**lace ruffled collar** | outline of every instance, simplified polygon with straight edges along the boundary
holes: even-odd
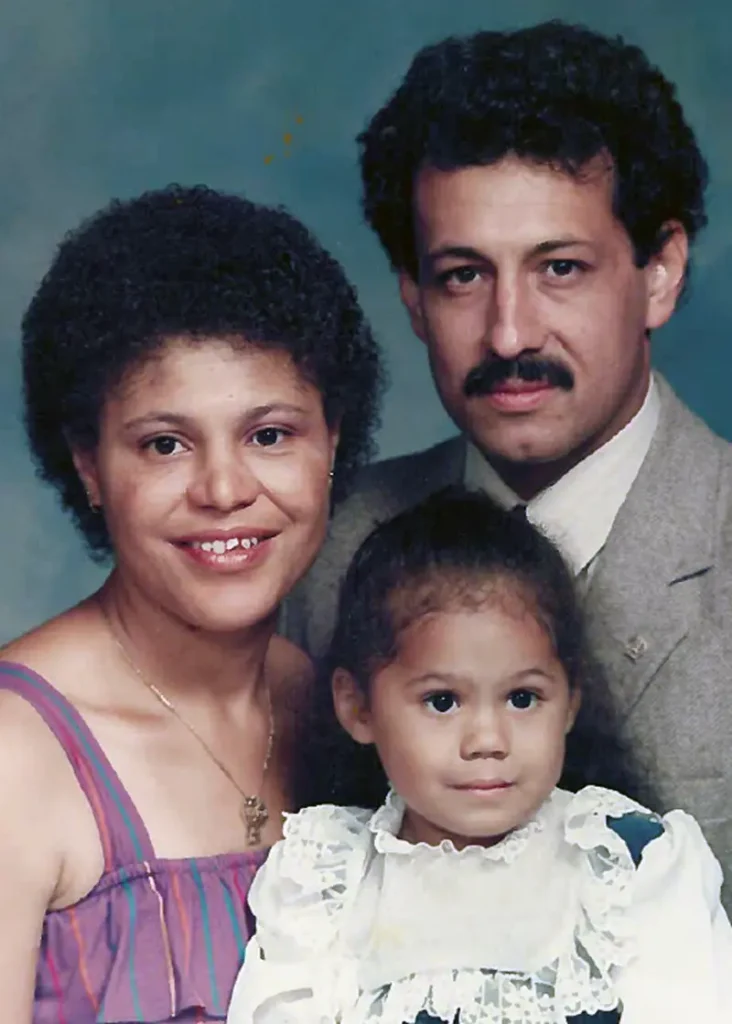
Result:
[[[284,827],[288,840],[279,853],[279,876],[288,881],[288,930],[301,941],[305,935],[312,954],[327,955],[330,973],[339,935],[351,929],[356,897],[373,848],[384,854],[399,854],[400,866],[410,867],[408,857],[478,857],[490,860],[514,861],[537,833],[559,827],[566,845],[581,853],[576,864],[577,914],[572,932],[562,950],[530,973],[468,968],[426,973],[407,973],[384,986],[362,988],[359,982],[363,953],[344,950],[338,964],[339,990],[327,989],[328,1010],[322,1017],[333,1021],[345,1006],[343,1020],[351,1024],[384,1024],[415,1019],[422,1010],[443,1020],[454,1020],[457,1015],[476,1024],[532,1024],[609,1011],[617,1008],[616,973],[633,959],[636,944],[628,911],[635,867],[624,840],[608,826],[608,820],[636,811],[649,814],[630,800],[610,791],[589,787],[574,796],[555,789],[533,820],[492,847],[470,846],[459,852],[449,841],[437,847],[410,843],[397,837],[404,815],[404,804],[394,792],[376,812],[322,805],[288,818]]]
[[[428,855],[475,859],[479,858],[496,862],[512,863],[524,850],[533,836],[544,829],[548,818],[552,796],[540,807],[536,815],[529,822],[513,831],[492,846],[473,844],[458,850],[450,839],[446,839],[436,846],[425,843],[413,843],[398,837],[405,813],[405,803],[394,790],[390,790],[384,803],[373,815],[368,823],[368,829],[373,834],[375,849],[382,854],[395,854],[403,856]]]

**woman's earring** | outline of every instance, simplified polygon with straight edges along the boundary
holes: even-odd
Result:
[[[88,506],[90,510],[93,514],[98,514],[101,510],[101,505],[94,503],[88,490],[85,490]]]

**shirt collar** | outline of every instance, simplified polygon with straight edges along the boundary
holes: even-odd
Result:
[[[605,544],[617,514],[622,506],[648,452],[660,416],[660,397],[655,379],[651,376],[649,388],[642,407],[629,423],[602,446],[588,456],[552,485],[534,497],[527,505],[527,517],[556,543],[577,575],[587,568]],[[507,509],[521,503],[519,498],[504,482],[478,449],[469,441],[467,448],[464,481],[466,486],[483,490]]]

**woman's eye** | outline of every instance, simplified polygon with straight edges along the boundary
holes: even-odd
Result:
[[[282,428],[270,427],[265,427],[257,430],[252,434],[252,440],[256,446],[265,447],[270,447],[275,445],[287,434]]]
[[[145,443],[146,450],[152,450],[157,454],[163,456],[168,456],[176,453],[179,445],[182,449],[182,446],[178,440],[172,436],[160,435]]]
[[[457,705],[457,698],[453,693],[446,691],[429,694],[425,697],[424,703],[439,713],[444,714],[454,709]]]
[[[509,696],[508,700],[513,707],[517,709],[524,710],[528,709],[534,706],[538,700],[537,694],[528,690],[521,689],[513,691]]]

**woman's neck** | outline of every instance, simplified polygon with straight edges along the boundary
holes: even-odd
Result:
[[[219,634],[192,627],[128,588],[118,572],[114,570],[95,598],[112,640],[131,669],[147,684],[152,684],[171,700],[183,698],[188,705],[224,705],[259,699],[265,681],[265,663],[268,649],[276,624],[275,616],[241,631]]]

